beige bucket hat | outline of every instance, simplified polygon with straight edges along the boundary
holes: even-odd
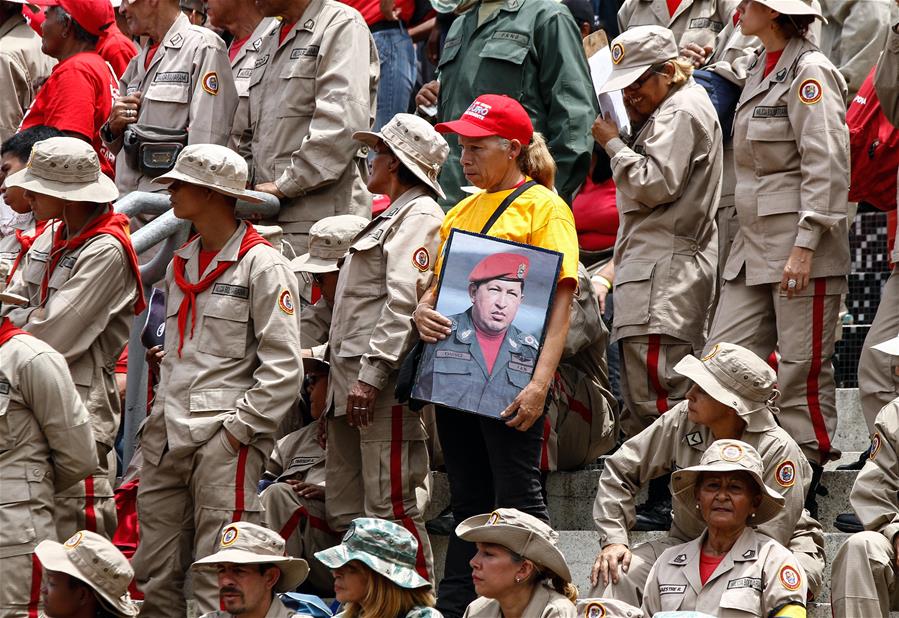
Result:
[[[610,77],[597,94],[621,90],[630,85],[652,66],[679,57],[679,51],[673,34],[669,29],[658,26],[637,26],[626,31],[614,39],[611,44],[613,67]]]
[[[816,17],[826,24],[827,21],[822,14],[818,5],[810,0],[754,0],[757,2],[784,15],[807,15]]]
[[[280,569],[281,575],[275,587],[276,592],[285,592],[292,591],[306,579],[310,568],[305,560],[285,555],[285,540],[277,533],[261,526],[246,522],[236,522],[226,526],[222,531],[217,552],[193,563],[192,568],[205,568],[222,563],[241,564],[272,564]]]
[[[697,518],[701,519],[699,512],[695,507],[696,501],[694,493],[694,487],[699,476],[705,472],[715,473],[724,472],[748,472],[759,488],[762,499],[751,524],[756,525],[769,521],[782,511],[785,501],[782,495],[768,487],[763,480],[764,468],[761,457],[753,446],[738,440],[717,440],[711,444],[702,457],[699,465],[686,468],[673,473],[671,482],[673,495],[685,508]]]
[[[245,189],[248,177],[248,169],[245,160],[239,155],[227,147],[213,144],[193,144],[185,147],[179,155],[172,170],[156,178],[154,182],[166,185],[176,180],[208,188],[228,196],[234,197],[253,203],[261,203],[263,200],[254,196]]]
[[[697,384],[707,393],[722,404],[735,409],[740,416],[746,416],[758,409],[769,407],[779,393],[775,387],[777,376],[773,369],[763,360],[749,350],[737,345],[722,342],[714,345],[708,354],[700,359],[689,354],[675,365],[674,370]]]
[[[293,259],[290,264],[293,272],[305,272],[316,274],[338,271],[338,262],[346,253],[358,233],[368,225],[370,221],[361,216],[351,215],[338,215],[324,218],[312,225],[309,231],[309,252]]]
[[[35,553],[45,570],[65,573],[83,582],[92,588],[101,602],[117,615],[129,617],[138,615],[140,609],[130,598],[128,588],[134,576],[134,572],[127,559],[109,540],[93,532],[84,530],[77,532],[62,544],[51,540],[44,540],[36,546]]]
[[[35,143],[27,167],[7,177],[5,183],[9,187],[19,187],[36,193],[78,202],[108,203],[118,198],[119,193],[114,181],[102,173],[98,156],[91,145],[78,138],[68,137],[54,137]]]
[[[872,349],[895,356],[899,356],[899,335],[896,337],[875,345],[871,346]]]
[[[434,190],[442,198],[446,197],[437,180],[440,170],[449,153],[449,147],[445,139],[425,119],[406,113],[398,113],[378,132],[362,131],[354,133],[353,138],[372,147],[381,139],[404,165],[423,182]]]
[[[567,582],[571,581],[571,573],[564,556],[557,547],[559,534],[546,523],[531,515],[522,512],[516,509],[500,508],[491,513],[474,516],[465,520],[456,527],[456,535],[467,541],[491,543],[501,545],[551,571]]]
[[[639,608],[624,602],[612,599],[604,598],[585,598],[577,600],[577,618],[644,618],[644,612]]]

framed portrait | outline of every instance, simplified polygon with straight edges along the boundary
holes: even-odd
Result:
[[[472,413],[498,418],[531,379],[541,348],[562,260],[562,253],[479,234],[453,229],[448,238],[439,278],[437,311],[452,321],[451,332],[445,339],[433,344],[424,344],[412,393],[413,398]]]

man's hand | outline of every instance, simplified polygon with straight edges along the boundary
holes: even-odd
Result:
[[[308,499],[323,501],[325,500],[325,487],[316,484],[312,484],[292,479],[290,479],[285,482],[290,485],[296,494],[301,497]]]
[[[591,278],[591,282],[593,285],[598,301],[601,315],[604,315],[606,310],[606,300],[608,295],[613,290],[610,286],[614,284],[614,261],[610,260],[597,271]]]
[[[435,105],[437,105],[440,86],[439,81],[434,80],[423,85],[415,98],[416,105],[425,107]]]
[[[158,374],[161,363],[166,354],[166,353],[162,345],[157,345],[147,350],[145,357],[147,363],[153,373]]]
[[[502,419],[508,419],[505,425],[523,432],[528,430],[542,415],[544,409],[548,388],[544,388],[531,381],[516,397],[513,401],[500,415]]]
[[[810,282],[810,275],[814,254],[813,250],[801,247],[794,246],[792,249],[785,266],[780,285],[780,291],[790,298],[807,288]]]
[[[420,339],[426,343],[435,343],[446,338],[452,331],[452,321],[447,318],[435,310],[432,306],[425,303],[420,303],[413,313],[413,320],[418,331]]]
[[[241,442],[235,437],[224,427],[222,429],[225,433],[225,437],[226,437],[230,445],[235,451],[239,451],[239,449],[243,446]]]
[[[620,578],[618,568],[620,564],[622,572],[626,573],[629,569],[632,553],[626,545],[620,544],[610,544],[603,548],[595,560],[591,573],[591,583],[595,588],[600,582],[600,577],[604,586],[608,586],[609,582],[617,584]]]
[[[141,101],[141,93],[136,91],[133,95],[118,97],[113,104],[108,121],[109,130],[113,137],[117,139],[121,137],[128,125],[137,122]]]
[[[701,47],[694,43],[690,43],[680,50],[680,56],[690,61],[696,69],[700,68],[705,64],[708,57],[712,54],[713,48],[710,46]]]
[[[388,21],[395,21],[399,20],[401,11],[396,6],[395,0],[380,0],[380,10],[383,18]]]
[[[373,420],[373,413],[375,401],[379,393],[379,389],[364,382],[357,380],[349,392],[347,398],[346,411],[348,419],[348,424],[352,427],[367,427]]]
[[[592,127],[591,132],[596,142],[605,147],[606,144],[613,139],[619,137],[620,133],[617,125],[612,121],[609,113],[606,113],[604,118],[602,114],[597,117]]]
[[[275,196],[279,199],[283,199],[287,196],[279,190],[274,182],[266,182],[258,184],[254,187],[254,190],[261,192],[267,193]]]

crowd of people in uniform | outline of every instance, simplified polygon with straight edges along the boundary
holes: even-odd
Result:
[[[886,118],[899,127],[899,19],[889,0],[624,0],[609,23],[611,77],[595,89],[585,49],[602,12],[577,0],[430,0],[437,14],[412,27],[416,3],[403,0],[213,0],[181,6],[173,0],[84,0],[0,1],[0,194],[7,209],[0,233],[0,617],[185,616],[269,618],[332,615],[320,598],[337,600],[343,618],[592,618],[690,610],[713,616],[805,616],[830,570],[833,615],[864,618],[899,609],[899,325],[897,275],[888,279],[859,364],[859,393],[871,436],[843,523],[855,531],[828,566],[816,505],[824,464],[839,459],[833,358],[850,268],[850,161],[846,108],[863,83],[873,83]],[[542,342],[511,325],[529,276],[529,263],[513,253],[486,256],[467,275],[472,308],[450,316],[436,310],[445,246],[454,228],[559,252],[561,261]],[[577,590],[546,507],[546,473],[590,465],[606,454],[593,508],[598,550],[588,590]],[[167,193],[174,216],[192,226],[158,282],[147,280],[149,254],[137,255],[130,236],[151,218],[115,213],[113,202],[134,192]],[[457,393],[462,409],[511,387],[515,395],[498,420],[410,398],[416,363],[427,359],[427,381],[442,373],[474,381]],[[146,353],[150,399],[129,470],[120,470],[122,404],[125,360]],[[586,249],[582,212],[601,211],[599,185],[612,187],[612,247]],[[451,505],[438,519],[425,522],[435,469],[446,471]],[[433,53],[437,76],[415,92],[415,37]],[[630,126],[623,128],[596,97],[621,91]],[[163,342],[142,351],[130,335],[138,318]],[[449,534],[442,577],[437,579],[431,536]],[[668,533],[632,548],[628,533],[643,526]],[[279,203],[274,216],[240,216],[241,205]],[[124,487],[136,487],[136,512],[129,512]]]

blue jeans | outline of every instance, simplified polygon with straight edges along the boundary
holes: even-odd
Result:
[[[377,110],[374,131],[379,131],[394,115],[408,110],[416,75],[416,62],[414,45],[406,29],[400,24],[399,28],[388,29],[373,33],[380,61],[380,77],[377,96]]]

